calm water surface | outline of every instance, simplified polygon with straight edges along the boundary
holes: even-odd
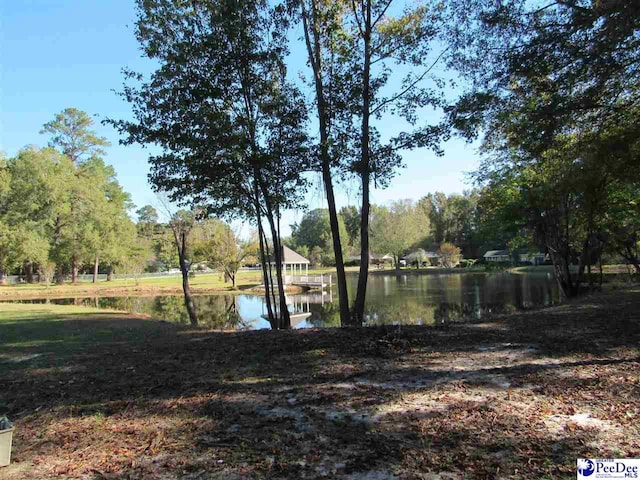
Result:
[[[366,325],[399,324],[410,324],[427,325],[451,322],[478,321],[496,314],[549,306],[558,302],[557,287],[551,273],[525,273],[521,274],[501,273],[464,273],[460,274],[400,275],[371,275],[369,279],[366,313]],[[218,329],[256,329],[269,328],[269,322],[260,317],[267,312],[262,297],[254,295],[213,295],[193,297],[201,325]],[[89,305],[101,308],[113,308],[138,313],[143,313],[172,322],[188,324],[188,317],[181,296],[157,296],[153,297],[115,297],[43,300],[36,302]],[[287,297],[291,313],[304,313],[291,319],[295,328],[324,327],[339,326],[339,313],[336,288],[324,292],[312,291]],[[357,277],[353,275],[348,277],[350,300],[355,296]]]

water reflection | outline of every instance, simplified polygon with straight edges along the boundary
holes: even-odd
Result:
[[[95,308],[120,310],[138,314],[148,315],[154,318],[185,325],[189,324],[189,319],[182,296],[166,296],[144,297],[134,296],[136,297],[100,297],[30,300],[26,303],[47,303],[86,306]],[[230,295],[217,295],[213,296],[194,296],[194,302],[199,315],[199,325],[207,328],[224,330],[231,329],[247,329],[253,327],[241,315],[238,308],[239,297]]]
[[[367,325],[402,324],[428,325],[481,320],[491,315],[548,306],[558,301],[557,287],[551,276],[544,274],[519,274],[498,273],[492,274],[404,275],[372,275],[369,281],[365,316]],[[270,328],[269,322],[262,317],[266,312],[262,297],[251,295],[212,295],[193,297],[200,323],[204,327],[214,329],[255,329]],[[151,316],[155,318],[186,325],[190,322],[181,296],[158,296],[154,297],[117,297],[46,300],[54,303],[73,304],[122,310]],[[337,291],[312,291],[287,297],[294,328],[333,327],[340,325]],[[348,287],[350,298],[355,296],[357,277],[351,275]]]

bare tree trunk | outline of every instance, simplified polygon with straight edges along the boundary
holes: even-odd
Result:
[[[185,304],[189,317],[191,325],[197,325],[198,323],[197,317],[194,304],[191,295],[189,281],[189,267],[186,260],[187,236],[186,232],[180,232],[179,237],[176,233],[176,240],[179,246],[179,261],[182,277],[182,282]]]
[[[97,283],[98,279],[99,265],[99,257],[100,256],[96,255],[94,263],[93,276],[93,280],[92,280],[94,284]]]
[[[335,200],[328,159],[323,161],[322,167],[329,214],[330,226],[332,234],[333,247],[336,265],[336,275],[341,324],[347,326],[350,322],[350,311],[346,277],[342,247],[342,242],[339,231],[339,220]]]
[[[275,221],[274,212],[271,201],[271,197],[269,193],[266,185],[258,168],[254,168],[254,193],[256,200],[256,207],[258,207],[260,191],[261,192],[266,210],[265,215],[270,228],[273,245],[273,255],[276,271],[276,275],[278,287],[279,307],[279,312],[277,312],[278,327],[287,329],[291,328],[290,316],[286,302],[286,297],[282,273],[283,255],[282,247]]]
[[[364,15],[363,35],[364,47],[364,61],[362,83],[362,101],[361,157],[358,168],[361,179],[362,195],[361,218],[361,227],[360,231],[361,237],[360,267],[356,297],[353,309],[353,321],[356,326],[361,326],[364,321],[364,311],[368,278],[369,264],[369,225],[370,203],[370,134],[369,130],[370,110],[370,91],[371,31],[372,26],[371,11],[371,1],[367,0]]]
[[[32,262],[25,262],[24,268],[25,272],[26,282],[30,284],[34,283],[34,279],[33,266]]]
[[[274,314],[271,296],[271,285],[270,276],[268,270],[268,255],[266,252],[266,242],[263,230],[259,227],[260,248],[262,260],[263,279],[265,291],[265,301],[267,309],[267,313],[272,329],[278,329],[277,321]]]
[[[64,284],[65,277],[64,273],[63,268],[60,264],[56,266],[55,275],[55,280],[56,284],[60,285]]]
[[[273,277],[273,265],[275,261],[275,257],[271,253],[269,248],[269,244],[267,239],[266,234],[263,229],[266,255],[269,260],[267,266],[268,271],[269,283],[270,288],[269,293],[274,311],[274,320],[276,325],[275,330],[280,328],[278,317],[279,306],[279,302],[276,296],[276,283]]]
[[[561,254],[553,247],[548,244],[547,247],[549,251],[554,270],[554,277],[555,277],[559,288],[559,292],[562,300],[570,297],[571,295],[570,274],[567,280],[566,270],[564,267],[564,260]]]
[[[589,276],[588,282],[591,289],[593,283],[591,277],[591,261],[593,253],[600,250],[594,245],[597,241],[599,243],[597,238],[591,231],[591,227],[589,227],[589,232],[583,244],[583,248],[580,256],[577,275],[575,281],[576,294],[579,293],[580,286],[584,280],[585,267],[586,268]]]
[[[599,265],[600,271],[599,278],[600,288],[602,288],[603,280],[603,267],[602,260],[602,256],[600,253],[599,258]]]
[[[72,256],[71,267],[71,281],[74,285],[77,281],[78,271],[78,264],[76,254],[75,256],[75,252]]]
[[[323,181],[327,198],[331,233],[336,264],[336,272],[341,323],[344,327],[350,323],[350,315],[348,294],[339,227],[339,222],[331,173],[331,157],[329,151],[329,118],[324,91],[324,84],[322,76],[323,62],[320,40],[320,33],[316,0],[311,1],[312,17],[308,19],[308,13],[306,9],[306,0],[301,2],[305,37],[306,44],[314,75],[314,81],[316,92],[316,102],[320,132],[320,156]],[[308,29],[312,28],[313,40]]]
[[[278,322],[273,312],[273,305],[271,302],[271,284],[269,272],[269,254],[268,250],[267,239],[264,233],[264,228],[262,228],[262,216],[260,212],[260,198],[258,186],[254,180],[253,185],[253,201],[256,217],[256,222],[258,226],[258,237],[260,241],[260,262],[262,265],[262,276],[264,283],[264,294],[265,302],[267,305],[267,314],[272,330],[278,330]]]
[[[265,203],[266,209],[266,217],[271,231],[274,253],[274,258],[278,288],[279,304],[280,308],[278,318],[279,328],[286,329],[291,329],[291,324],[290,317],[286,301],[285,287],[282,274],[283,256],[283,250],[277,230],[274,215],[269,195],[264,184],[261,179],[259,183]],[[259,179],[259,172],[256,173]]]
[[[55,252],[56,247],[59,246],[62,228],[63,227],[61,221],[58,216],[55,221],[55,224],[53,236],[53,247]],[[60,285],[64,284],[64,274],[63,267],[60,263],[56,263],[55,271],[54,275],[56,284]]]

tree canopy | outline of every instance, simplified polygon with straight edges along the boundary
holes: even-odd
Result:
[[[372,244],[376,251],[384,254],[391,253],[394,257],[394,263],[399,269],[399,261],[402,256],[419,243],[427,231],[426,219],[423,212],[411,201],[396,201],[387,206],[379,206],[372,208],[371,230],[372,238]]]
[[[108,141],[103,137],[98,136],[91,128],[93,125],[93,120],[87,113],[75,108],[68,108],[57,114],[53,120],[45,124],[40,133],[51,135],[49,145],[54,148],[59,148],[63,154],[75,162],[93,155],[102,155],[105,153],[102,147],[106,147],[110,145]]]
[[[617,202],[614,191],[628,191],[640,182],[638,127],[640,99],[637,94],[640,80],[640,42],[637,33],[640,28],[639,6],[634,2],[552,2],[545,6],[521,2],[494,3],[481,0],[468,2],[474,13],[463,18],[459,15],[450,35],[454,52],[450,62],[468,77],[471,87],[450,112],[451,123],[469,138],[482,134],[486,159],[476,177],[494,202],[484,202],[486,207],[495,211],[515,230],[524,232],[548,249],[556,269],[556,276],[563,292],[569,296],[578,294],[583,273],[603,251],[609,238],[606,214]],[[570,272],[572,262],[578,265],[577,277]],[[461,2],[452,2],[451,8],[456,9]]]
[[[111,121],[126,136],[125,143],[157,144],[162,148],[162,153],[152,157],[150,179],[156,190],[168,192],[172,199],[201,209],[208,215],[245,218],[257,225],[260,238],[262,262],[266,267],[269,245],[273,247],[278,288],[278,301],[272,291],[274,304],[278,304],[279,314],[272,311],[270,298],[267,305],[272,323],[279,322],[286,328],[289,323],[281,271],[279,223],[282,210],[298,205],[304,193],[306,181],[301,174],[306,164],[306,106],[302,95],[296,87],[286,79],[286,66],[288,13],[285,4],[256,1],[201,0],[180,4],[167,0],[154,2],[138,1],[137,37],[145,54],[159,66],[148,79],[130,71],[123,95],[133,105],[135,121]],[[263,278],[268,282],[266,269]]]
[[[33,282],[36,274],[46,278],[54,268],[58,282],[62,282],[69,273],[74,282],[80,270],[92,265],[95,279],[101,264],[104,270],[123,264],[131,257],[136,233],[134,224],[128,216],[128,211],[131,206],[130,198],[117,181],[113,167],[106,165],[98,154],[107,143],[91,130],[92,120],[85,112],[70,108],[58,114],[54,120],[46,124],[43,131],[52,134],[51,144],[59,148],[24,148],[14,157],[2,160],[0,167],[0,221],[4,228],[1,240],[0,278],[9,272],[18,271],[24,274],[26,281]]]

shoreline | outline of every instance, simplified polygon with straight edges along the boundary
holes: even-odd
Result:
[[[132,280],[114,280],[115,285],[102,281],[95,284],[87,282],[59,285],[32,284],[6,285],[0,286],[0,301],[5,302],[24,300],[97,297],[146,296],[183,295],[179,277],[167,277],[160,280],[143,278],[137,284]],[[492,275],[506,273],[516,275],[522,274],[553,273],[551,266],[538,266],[536,267],[513,267],[502,270],[481,270],[462,268],[445,269],[436,267],[416,269],[405,268],[398,271],[394,269],[370,270],[370,276],[405,276],[458,275],[462,274],[477,275]],[[192,295],[262,295],[259,277],[248,275],[238,278],[238,286],[234,288],[218,280],[219,274],[205,274],[194,277],[191,282]],[[621,276],[624,272],[617,270],[613,266],[605,270],[605,276]],[[300,293],[309,289],[303,287],[287,287],[287,293]],[[320,273],[335,275],[335,271],[324,269]],[[357,275],[357,271],[351,270],[346,272],[348,276]]]
[[[77,285],[66,285],[39,289],[19,290],[11,292],[0,290],[0,302],[8,302],[26,300],[77,298],[134,297],[177,296],[183,296],[182,286],[146,286],[142,285],[136,286],[103,287],[83,288]],[[191,296],[236,295],[264,295],[264,290],[257,285],[246,285],[235,289],[231,287],[224,289],[216,287],[203,287],[191,288]],[[295,294],[307,291],[305,287],[292,286],[285,289],[288,294]]]
[[[105,297],[137,296],[141,297],[156,296],[172,296],[183,295],[182,286],[156,286],[140,285],[136,286],[98,287],[87,288],[81,285],[65,285],[63,286],[54,286],[12,291],[4,290],[0,287],[0,302],[7,302],[18,300],[25,300],[48,299]],[[248,285],[247,287],[222,289],[218,287],[203,287],[191,288],[192,295],[232,295],[251,294],[254,287]]]

